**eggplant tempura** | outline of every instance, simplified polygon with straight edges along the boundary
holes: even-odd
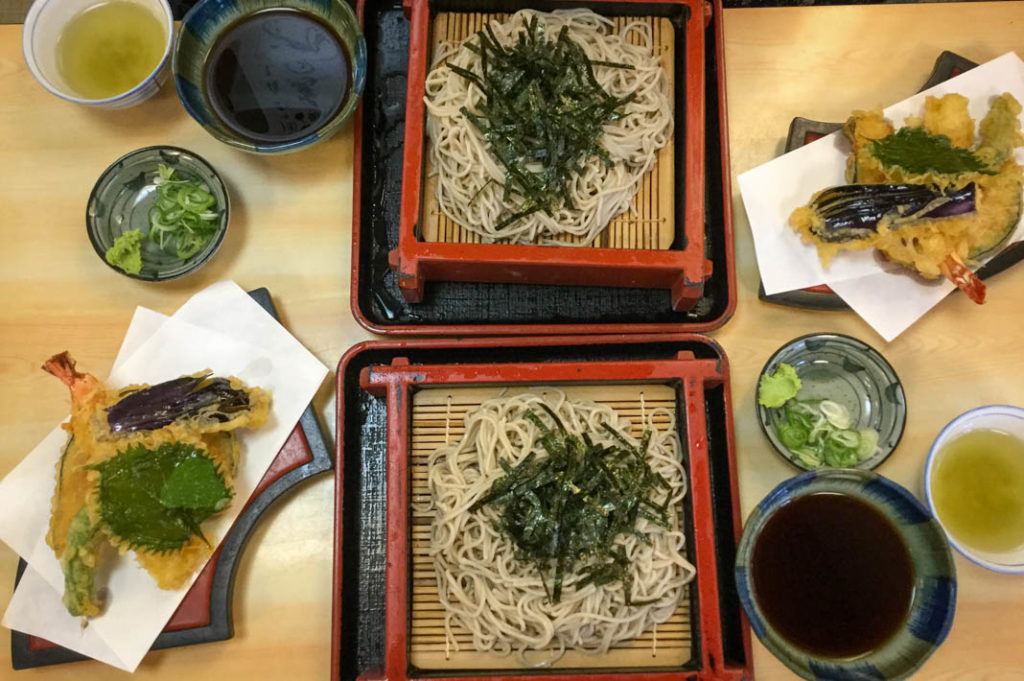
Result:
[[[199,527],[205,519],[225,509],[233,497],[232,480],[239,458],[239,445],[233,431],[242,427],[257,428],[266,421],[271,396],[258,388],[247,388],[236,378],[213,377],[208,370],[151,386],[137,385],[118,390],[108,389],[96,377],[76,371],[74,362],[65,351],[49,359],[42,368],[69,386],[72,403],[70,422],[63,426],[70,434],[58,463],[56,485],[47,540],[61,564],[65,577],[64,605],[74,616],[97,616],[104,607],[95,585],[98,557],[105,540],[122,552],[133,550],[138,561],[163,589],[179,589],[213,551]]]
[[[975,138],[975,124],[968,112],[968,99],[958,94],[927,98],[923,118],[907,118],[906,126],[896,131],[878,111],[856,111],[843,128],[853,150],[847,162],[847,185],[829,188],[815,194],[808,205],[797,209],[790,217],[790,225],[803,236],[803,241],[816,244],[823,266],[839,251],[874,248],[890,260],[913,270],[928,280],[946,276],[978,304],[984,302],[985,285],[966,265],[998,247],[1014,230],[1021,216],[1022,170],[1014,156],[1014,149],[1024,144],[1019,117],[1023,108],[1012,95],[1005,93],[995,98],[981,125],[977,144]]]

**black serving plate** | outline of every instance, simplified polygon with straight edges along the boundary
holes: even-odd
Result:
[[[362,146],[361,159],[354,171],[362,185],[354,199],[360,216],[353,227],[356,243],[352,260],[357,263],[352,291],[353,314],[364,327],[381,333],[496,334],[579,332],[707,331],[726,323],[736,302],[728,187],[728,161],[723,158],[726,132],[720,121],[721,108],[720,35],[721,8],[717,2],[705,29],[706,132],[705,137],[705,248],[714,269],[697,304],[687,312],[672,311],[669,290],[578,286],[564,286],[431,281],[422,303],[410,304],[402,296],[387,256],[398,245],[409,30],[400,0],[367,0],[358,4],[368,51],[368,71],[361,114],[356,120]]]
[[[846,310],[850,307],[837,295],[824,285],[810,288],[767,295],[762,283],[759,288],[759,298],[768,302],[801,308],[823,310]],[[791,122],[785,148],[785,154],[842,128],[842,123],[823,122],[797,117]],[[949,51],[943,51],[937,59],[930,75],[919,91],[928,89],[975,67],[976,63]],[[1008,246],[975,272],[978,277],[984,280],[1005,270],[1024,259],[1024,240]]]
[[[332,624],[332,681],[349,681],[383,669],[386,649],[385,620],[386,470],[388,435],[386,398],[375,397],[360,387],[360,372],[369,366],[390,365],[396,357],[407,358],[410,364],[527,363],[648,360],[674,358],[681,352],[692,352],[694,357],[727,362],[720,348],[704,336],[659,334],[638,336],[530,337],[483,339],[440,339],[371,341],[352,348],[340,361],[337,376],[338,419],[336,484],[334,620]],[[714,530],[719,550],[716,557],[719,580],[719,609],[722,625],[722,665],[749,666],[749,634],[742,617],[732,569],[739,526],[738,500],[734,496],[734,465],[728,380],[721,386],[706,389],[704,409],[707,421],[708,457],[711,467]]]
[[[303,413],[298,424],[260,484],[261,489],[247,504],[196,583],[183,602],[193,614],[186,617],[183,624],[174,626],[179,613],[175,613],[169,625],[154,642],[152,650],[225,640],[233,636],[232,598],[236,568],[252,532],[264,512],[285,493],[300,482],[333,468],[333,455],[311,404]],[[11,630],[11,666],[16,670],[90,659],[81,654],[30,635]],[[268,289],[261,288],[248,293],[277,320],[277,315]],[[25,568],[23,559],[19,564],[15,582],[16,586]],[[213,571],[207,583],[207,571]],[[208,582],[208,592],[202,589]]]

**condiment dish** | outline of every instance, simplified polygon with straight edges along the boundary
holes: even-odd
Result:
[[[870,470],[881,464],[894,451],[902,436],[906,419],[906,398],[900,381],[892,367],[877,351],[856,338],[836,333],[816,333],[795,338],[775,352],[766,363],[758,378],[774,374],[783,363],[792,366],[802,383],[796,398],[803,400],[829,400],[841,406],[850,417],[854,430],[873,429],[878,435],[876,451],[849,467]],[[757,416],[763,432],[778,454],[789,463],[804,471],[817,468],[802,461],[782,443],[778,430],[786,420],[785,409],[765,407],[755,398]]]
[[[899,681],[912,675],[943,642],[952,626],[956,597],[956,574],[951,552],[941,527],[926,509],[908,490],[868,470],[830,468],[803,473],[780,484],[757,505],[747,520],[737,552],[735,575],[739,597],[753,630],[765,646],[791,670],[805,679],[873,679]],[[773,619],[764,606],[780,599],[779,593],[759,592],[758,575],[775,575],[780,573],[767,548],[758,553],[758,543],[766,537],[791,537],[793,531],[814,539],[812,556],[827,550],[823,546],[857,546],[856,555],[845,556],[855,571],[844,577],[860,579],[860,598],[875,601],[860,609],[862,629],[873,630],[884,610],[887,584],[881,577],[893,562],[902,562],[906,608],[888,613],[890,626],[879,636],[877,631],[854,631],[851,617],[844,611],[825,628],[844,632],[820,643],[823,650],[841,648],[856,634],[876,634],[876,638],[857,654],[836,655],[813,652],[793,642],[798,634],[781,635],[780,630],[799,620],[826,623],[817,601],[797,605],[798,612]],[[834,514],[804,515],[799,522],[766,530],[775,518],[792,520],[793,512],[811,496],[833,500],[846,496],[843,502],[863,509],[861,516]],[[836,564],[837,554],[819,562],[833,566],[793,585],[796,602],[818,578],[817,591],[841,588],[844,566]],[[881,528],[893,539],[873,550],[863,550]],[[849,609],[848,593],[836,599],[836,607]],[[804,559],[798,556],[788,556],[788,566]],[[821,637],[821,631],[811,628],[811,635]],[[807,526],[816,527],[819,533],[805,531]],[[879,529],[864,521],[873,518]]]
[[[987,551],[973,546],[951,530],[949,517],[944,522],[942,505],[936,503],[935,483],[938,471],[942,465],[947,444],[968,433],[985,430],[1000,432],[1024,440],[1024,408],[1007,405],[987,405],[970,410],[953,419],[937,436],[929,451],[924,474],[924,491],[928,506],[945,532],[951,545],[967,559],[987,569],[997,572],[1011,574],[1024,574],[1024,545],[1011,550],[999,552]],[[999,480],[985,480],[990,485],[1012,485],[1014,481],[1001,473],[993,471],[983,475],[985,479],[999,476]],[[977,491],[988,496],[994,494],[996,490],[986,489]],[[1016,494],[1015,491],[1003,489],[1004,493]],[[971,506],[977,510],[977,500]]]
[[[89,238],[98,256],[112,269],[123,275],[144,281],[167,281],[182,277],[198,269],[214,255],[223,240],[229,219],[229,201],[227,191],[219,175],[204,159],[187,150],[168,146],[155,146],[135,150],[116,160],[101,174],[90,195],[86,212],[86,225]],[[157,204],[159,169],[161,165],[173,171],[175,179],[185,179],[203,185],[216,202],[211,207],[217,214],[212,235],[192,254],[182,259],[169,248],[161,248],[151,236],[151,212]],[[145,238],[141,245],[141,271],[130,273],[108,261],[106,255],[117,239],[130,230],[139,230]]]

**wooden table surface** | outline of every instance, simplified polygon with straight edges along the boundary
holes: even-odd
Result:
[[[170,314],[195,291],[227,277],[247,288],[269,287],[286,327],[332,369],[348,346],[371,336],[354,322],[349,306],[352,127],[317,148],[292,156],[262,158],[235,151],[209,137],[183,111],[171,87],[137,108],[119,112],[96,111],[65,103],[46,93],[27,73],[20,52],[20,26],[0,26],[0,403],[0,476],[6,474],[67,412],[67,390],[38,368],[53,352],[70,349],[85,370],[105,377],[137,304]],[[740,9],[726,11],[726,49],[733,175],[780,154],[789,122],[796,115],[822,120],[843,120],[851,109],[886,105],[915,92],[944,48],[981,62],[1021,46],[1024,2]],[[989,281],[989,302],[979,307],[954,294],[889,345],[852,313],[796,311],[757,301],[758,276],[746,217],[738,193],[734,198],[739,303],[731,321],[713,335],[730,357],[742,505],[745,513],[769,490],[794,472],[771,451],[753,418],[754,379],[769,355],[790,338],[813,331],[836,331],[856,336],[882,350],[903,380],[909,408],[906,433],[896,453],[878,471],[920,494],[924,455],[939,429],[957,414],[984,403],[1024,404],[1023,267]],[[331,598],[333,481],[326,475],[301,487],[266,515],[251,539],[237,576],[234,605],[235,637],[229,641],[150,653],[135,675],[141,679],[323,679],[329,674]],[[222,172],[232,196],[232,223],[220,253],[202,271],[182,281],[156,286],[115,275],[94,254],[83,228],[84,206],[95,179],[110,162],[131,149],[158,143],[176,144],[198,152]],[[917,675],[922,679],[1007,681],[1024,677],[1024,578],[990,573],[957,556],[960,597],[950,638]],[[115,679],[123,674],[93,661],[18,673],[18,679]],[[795,678],[755,641],[754,671],[761,680]],[[0,609],[6,609],[17,560],[9,549],[0,546]],[[333,373],[314,400],[326,426],[333,433]],[[12,675],[6,633],[0,639],[0,676]]]

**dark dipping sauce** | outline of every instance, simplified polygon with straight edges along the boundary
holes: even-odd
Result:
[[[766,619],[785,640],[815,656],[830,658],[854,658],[875,650],[892,637],[906,620],[913,594],[914,576],[910,554],[893,523],[873,508],[856,498],[836,493],[816,493],[796,498],[774,512],[759,533],[751,560],[751,577],[758,604]]]
[[[330,120],[343,104],[350,88],[350,61],[339,39],[333,30],[312,16],[293,9],[269,9],[242,19],[227,29],[211,51],[206,63],[204,78],[206,95],[212,109],[225,125],[241,135],[254,141],[279,143],[297,140],[316,130]]]

